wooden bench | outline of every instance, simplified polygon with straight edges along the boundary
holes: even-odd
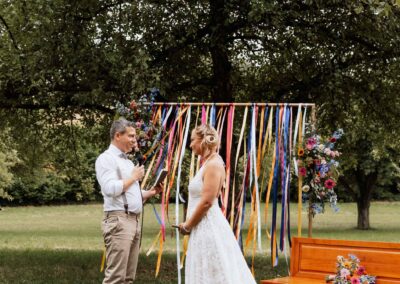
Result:
[[[348,254],[353,254],[359,258],[361,265],[365,267],[368,274],[377,276],[376,284],[400,284],[400,243],[356,241],[334,240],[307,238],[300,238],[294,237],[292,243],[290,266],[290,276],[268,280],[262,280],[261,284],[283,283],[298,284],[304,284],[325,283],[325,277],[330,274],[336,274],[336,261],[338,254],[348,259]]]

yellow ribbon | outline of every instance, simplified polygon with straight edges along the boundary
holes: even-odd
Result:
[[[184,265],[185,258],[187,253],[189,237],[189,235],[185,235],[183,239],[183,249],[181,259],[181,266],[180,268],[182,269]]]
[[[156,268],[155,277],[157,277],[159,273],[161,262],[162,255],[163,249],[163,242],[164,244],[163,238],[159,238],[160,242],[159,249],[159,253],[158,255]]]
[[[104,245],[102,259],[101,261],[100,272],[103,272],[105,267],[106,257],[106,248]]]
[[[145,188],[145,186],[147,182],[149,175],[153,167],[153,165],[157,156],[158,155],[153,155],[153,157],[148,168],[146,172],[146,174],[142,182],[141,187],[144,188]]]
[[[157,243],[159,238],[160,238],[162,232],[160,231],[162,230],[160,230],[156,237],[153,241],[150,247],[146,253],[146,256],[149,256],[153,251]]]

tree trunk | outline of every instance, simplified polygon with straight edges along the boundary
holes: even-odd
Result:
[[[356,172],[356,178],[359,190],[359,194],[357,198],[358,219],[357,224],[357,228],[362,230],[366,230],[370,229],[369,211],[371,198],[372,198],[372,192],[377,180],[377,169],[369,174],[365,174],[365,172],[358,168]]]
[[[212,60],[213,84],[213,89],[212,93],[213,97],[213,101],[230,102],[233,100],[233,92],[231,79],[232,67],[229,56],[229,41],[227,28],[226,24],[229,19],[229,15],[228,10],[225,6],[226,4],[224,0],[212,0],[210,3],[210,20],[212,31],[210,38],[210,52]]]
[[[311,200],[309,200],[308,218],[308,238],[312,238],[312,232],[313,210],[311,206]]]
[[[360,197],[358,201],[357,200],[358,217],[357,224],[357,228],[362,230],[366,230],[370,228],[369,214],[370,202],[364,198]]]

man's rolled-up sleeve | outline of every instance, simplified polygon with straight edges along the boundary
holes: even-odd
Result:
[[[116,197],[122,194],[123,190],[123,180],[119,179],[117,172],[117,167],[115,164],[116,162],[111,156],[102,154],[98,158],[95,164],[96,176],[101,188],[102,193],[106,196],[111,197]]]

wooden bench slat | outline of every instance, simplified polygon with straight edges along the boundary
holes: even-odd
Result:
[[[325,281],[321,281],[320,279],[307,278],[295,277],[286,277],[284,278],[280,278],[269,280],[263,280],[262,279],[261,284],[318,284],[325,283]]]
[[[325,283],[325,276],[329,274],[336,274],[336,259],[339,254],[348,259],[348,254],[353,254],[359,258],[361,263],[366,269],[368,274],[377,276],[377,284],[400,284],[400,243],[374,242],[318,239],[306,238],[298,238],[294,237],[292,242],[291,259],[290,266],[291,276],[269,280],[263,280],[261,284],[274,283]]]
[[[280,278],[268,280],[263,280],[259,283],[264,284],[326,284],[325,280],[311,278],[301,277],[283,277],[285,278]],[[379,284],[399,284],[400,282],[400,281],[396,280],[380,278],[376,283]]]

